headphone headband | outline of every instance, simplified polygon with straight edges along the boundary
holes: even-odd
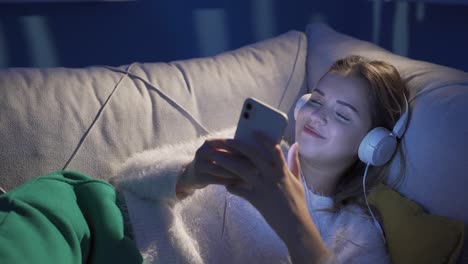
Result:
[[[408,101],[405,94],[403,93],[404,98],[405,102],[405,109],[403,113],[400,117],[398,121],[396,123],[392,131],[392,134],[396,136],[397,138],[401,139],[406,130],[408,121],[408,112],[409,106]]]

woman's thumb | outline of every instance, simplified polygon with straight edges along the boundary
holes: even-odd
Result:
[[[299,146],[297,142],[290,147],[290,148],[288,152],[288,166],[290,170],[296,178],[300,179],[300,171],[299,150]]]

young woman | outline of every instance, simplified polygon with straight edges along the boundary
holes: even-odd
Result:
[[[276,144],[262,134],[256,134],[259,143],[253,146],[231,139],[234,129],[223,131],[213,139],[201,139],[140,154],[128,161],[114,182],[124,193],[137,244],[147,261],[201,263],[385,263],[390,262],[383,240],[364,203],[362,184],[365,166],[358,158],[358,148],[365,135],[374,127],[381,126],[391,130],[404,110],[405,85],[394,67],[382,61],[371,61],[358,56],[351,56],[335,62],[314,88],[310,100],[296,113],[295,142],[287,151],[287,146]],[[385,178],[385,167],[371,167],[367,176],[367,191]]]

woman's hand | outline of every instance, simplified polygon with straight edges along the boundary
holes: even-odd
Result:
[[[235,184],[239,184],[242,180],[231,172],[226,170],[222,167],[217,165],[217,161],[222,160],[229,160],[238,155],[239,154],[231,153],[225,149],[222,144],[218,143],[224,141],[221,139],[211,139],[205,141],[203,145],[198,149],[195,155],[194,160],[187,164],[185,168],[179,177],[176,186],[176,194],[181,199],[191,194],[196,189],[201,189],[210,184],[228,185]]]
[[[211,155],[214,159],[213,166],[209,166],[212,170],[210,174],[217,175],[224,179],[239,179],[234,183],[223,182],[228,191],[249,201],[260,213],[286,244],[294,263],[315,263],[328,256],[328,252],[320,237],[318,232],[309,215],[306,203],[304,190],[301,178],[297,142],[290,147],[293,155],[288,165],[280,146],[261,133],[255,133],[257,143],[254,147],[232,139],[216,140],[211,141],[207,144],[215,149],[222,149],[230,155]]]
[[[300,169],[297,151],[297,143],[291,147],[296,150],[292,164],[288,165],[281,150],[280,146],[261,134],[256,134],[257,145],[251,146],[234,139],[214,139],[206,140],[202,146],[197,150],[194,160],[186,166],[177,183],[176,188],[180,194],[185,191],[203,188],[210,184],[226,185],[228,191],[249,201],[280,234],[288,227],[284,223],[289,223],[291,218],[308,216],[304,192],[300,176]]]
[[[298,147],[297,143],[292,146],[293,156],[288,165],[282,152],[280,146],[262,134],[256,132],[255,136],[258,143],[254,146],[247,145],[233,139],[216,139],[208,140],[197,150],[195,158],[187,167],[185,171],[181,176],[176,187],[181,191],[199,188],[203,188],[209,184],[218,184],[225,185],[228,191],[246,199],[262,214],[265,219],[287,245],[292,259],[294,263],[317,263],[320,259],[327,257],[328,253],[309,215],[306,204],[304,191],[301,180]]]
[[[304,191],[300,174],[300,167],[297,149],[297,143],[291,147],[294,154],[290,164],[288,165],[280,146],[264,135],[260,133],[256,133],[257,144],[254,146],[250,146],[235,140],[225,140],[226,148],[231,152],[240,154],[237,159],[217,161],[218,165],[229,171],[244,181],[240,184],[233,184],[227,185],[227,190],[232,193],[242,197],[249,201],[262,215],[283,240],[288,240],[297,234],[293,234],[295,226],[290,226],[302,221],[310,220],[306,204]]]

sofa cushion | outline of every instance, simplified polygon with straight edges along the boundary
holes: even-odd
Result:
[[[298,97],[306,91],[305,79],[306,39],[303,32],[292,31],[279,36],[211,57],[164,63],[137,63],[120,67],[116,70],[104,67],[91,67],[78,69],[58,68],[41,69],[35,68],[12,68],[0,71],[0,88],[2,92],[0,99],[0,186],[9,189],[22,183],[34,176],[43,175],[62,168],[68,163],[67,169],[79,171],[96,178],[109,179],[125,159],[137,152],[194,137],[204,133],[177,107],[153,87],[158,88],[188,111],[210,131],[236,125],[245,97],[253,96],[292,115],[290,110]],[[132,74],[128,76],[117,70],[129,70]],[[291,126],[286,137],[293,135]]]
[[[369,194],[369,203],[378,209],[382,219],[382,223],[385,234],[388,249],[394,264],[405,263],[424,263],[426,264],[455,263],[459,255],[463,244],[464,234],[464,222],[436,215],[425,213],[419,205],[412,201],[402,196],[390,188],[382,184],[374,191]]]
[[[402,147],[405,152],[406,169],[403,182],[397,187],[397,191],[420,205],[429,213],[460,220],[468,224],[468,161],[468,141],[466,137],[468,133],[468,74],[462,71],[439,65],[398,56],[375,45],[337,32],[324,23],[313,23],[306,28],[308,41],[307,77],[310,90],[314,87],[319,79],[336,60],[354,54],[359,55],[372,59],[383,60],[392,64],[397,68],[408,87],[410,96],[410,118],[407,130],[402,140]],[[400,164],[398,154],[392,161],[388,184],[393,183],[398,174]],[[467,256],[462,257],[467,260]]]

